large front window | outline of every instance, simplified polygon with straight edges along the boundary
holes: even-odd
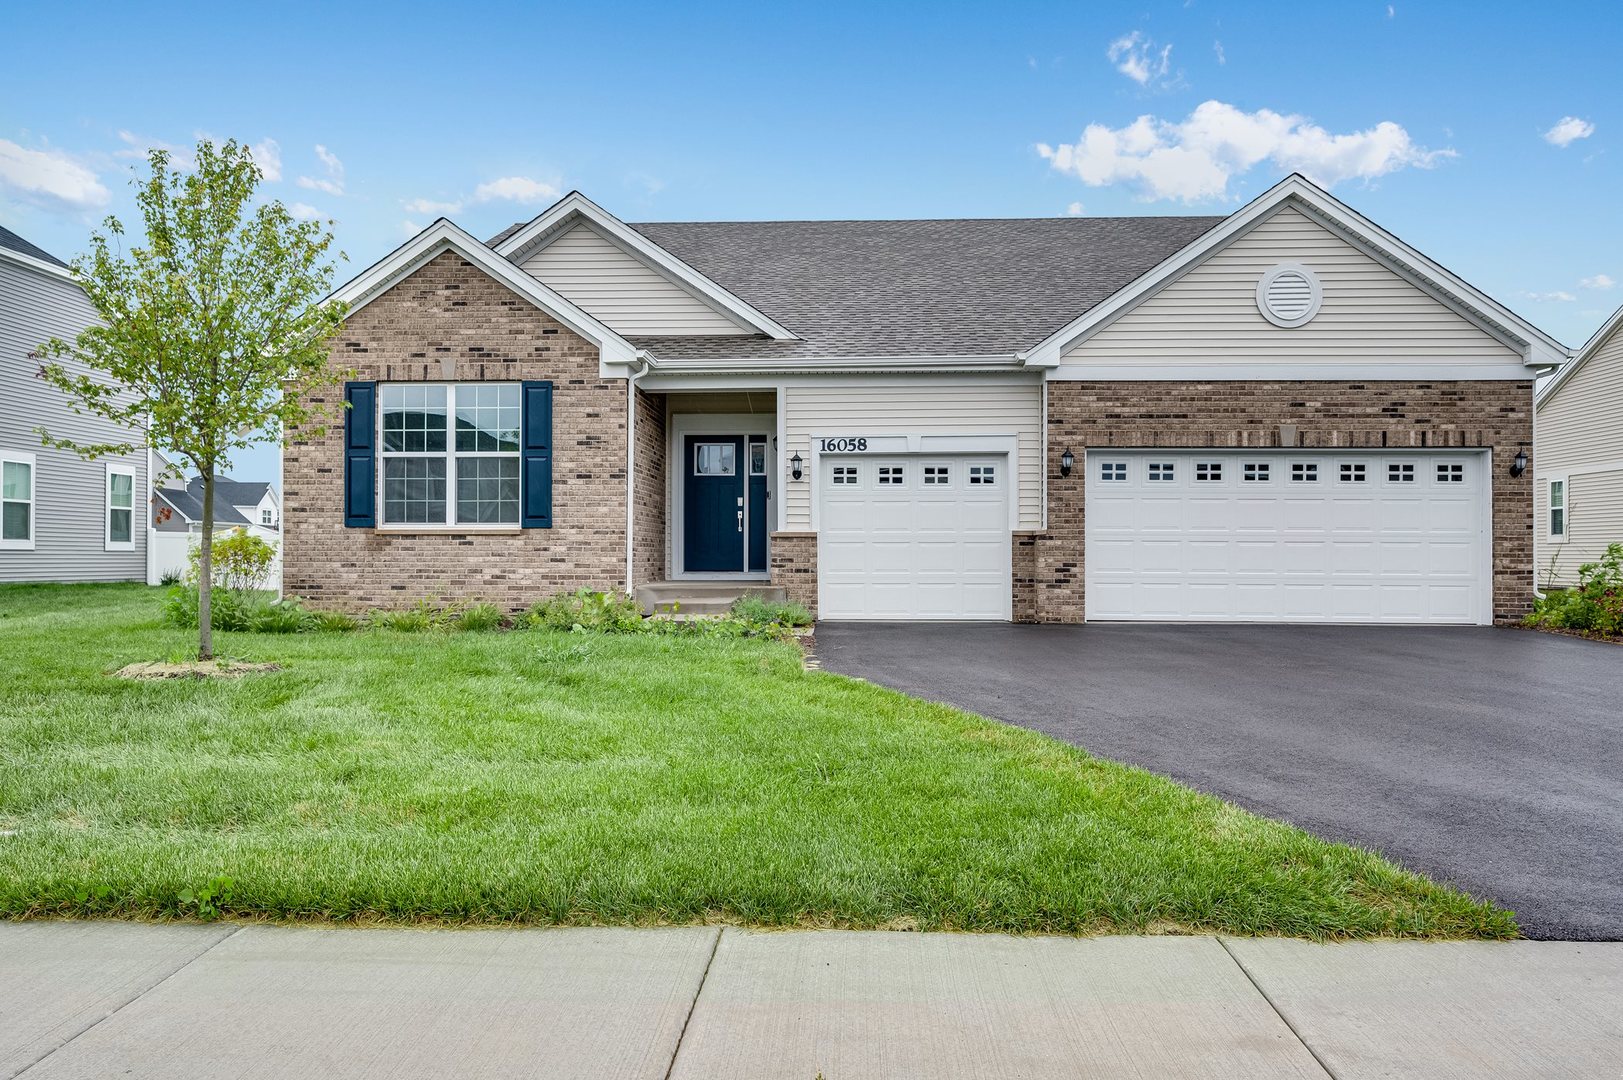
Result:
[[[380,417],[384,525],[518,525],[520,520],[520,387],[516,384],[472,383],[458,384],[385,384],[380,387]]]

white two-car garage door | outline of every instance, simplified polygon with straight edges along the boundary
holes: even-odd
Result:
[[[1008,620],[1011,615],[1011,535],[1007,455],[907,455],[823,455],[819,460],[818,537],[819,618],[826,619]]]
[[[1088,620],[1491,623],[1490,484],[1485,454],[1464,452],[1116,451],[1090,449],[1086,459],[1085,554],[1086,609]]]

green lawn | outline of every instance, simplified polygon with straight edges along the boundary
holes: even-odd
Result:
[[[1355,849],[1321,840],[1138,770],[1101,760],[1047,738],[838,676],[803,671],[794,646],[751,640],[589,635],[552,632],[218,636],[220,655],[285,664],[283,671],[230,681],[129,682],[104,675],[131,661],[184,656],[191,636],[158,622],[160,592],[136,586],[2,586],[0,602],[0,833],[0,914],[100,913],[167,917],[196,911],[181,895],[223,875],[232,879],[229,913],[282,918],[563,923],[736,923],[1076,932],[1182,930],[1320,936],[1514,936],[1513,916]]]

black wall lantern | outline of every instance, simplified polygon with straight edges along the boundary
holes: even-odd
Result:
[[[791,473],[792,479],[797,480],[802,479],[803,473],[803,460],[797,451],[790,459]]]
[[[1074,455],[1070,449],[1066,448],[1063,452],[1060,458],[1060,473],[1062,478],[1068,478],[1071,474],[1075,464],[1075,459]]]
[[[1510,475],[1514,478],[1522,476],[1526,470],[1528,460],[1525,451],[1519,449],[1510,468]]]

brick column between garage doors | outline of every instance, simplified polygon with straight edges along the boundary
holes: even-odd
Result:
[[[1534,583],[1532,469],[1515,479],[1508,472],[1518,450],[1532,455],[1532,385],[1531,381],[1351,382],[1306,381],[1193,383],[1145,381],[1118,383],[1052,381],[1047,384],[1048,523],[1046,531],[1034,537],[1030,617],[1039,622],[1073,623],[1084,621],[1085,451],[1103,448],[1176,448],[1429,449],[1475,448],[1492,450],[1492,588],[1494,619],[1499,623],[1517,622],[1530,608]],[[1068,479],[1059,477],[1059,456],[1070,447],[1080,464]],[[1282,426],[1294,426],[1294,442],[1281,443]]]

